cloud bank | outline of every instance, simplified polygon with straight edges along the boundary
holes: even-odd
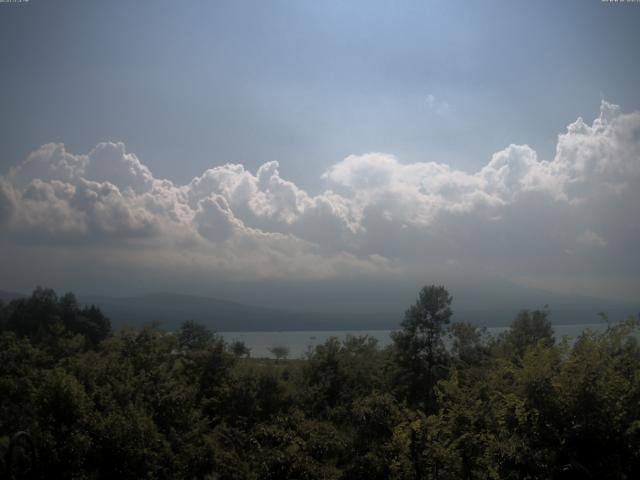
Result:
[[[529,145],[512,145],[494,154],[479,171],[468,173],[438,162],[403,163],[392,155],[380,153],[352,155],[330,167],[322,176],[326,190],[313,196],[282,176],[277,162],[265,163],[254,173],[235,163],[213,167],[183,186],[157,177],[121,143],[101,143],[87,154],[72,154],[61,144],[45,144],[0,179],[0,237],[6,247],[19,245],[23,253],[30,248],[80,249],[97,255],[108,250],[110,259],[121,257],[128,268],[137,268],[136,262],[163,262],[170,269],[193,269],[237,279],[274,278],[308,279],[358,275],[420,275],[423,271],[482,269],[509,278],[554,278],[558,281],[582,277],[616,279],[638,292],[640,260],[636,247],[640,239],[640,188],[640,112],[623,114],[617,106],[602,101],[600,116],[590,124],[579,118],[559,135],[554,159],[540,159]]]

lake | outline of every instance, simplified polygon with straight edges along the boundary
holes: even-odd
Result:
[[[269,332],[220,332],[226,342],[243,341],[247,347],[251,349],[251,356],[255,358],[266,357],[274,357],[268,350],[274,346],[287,346],[290,352],[289,358],[301,358],[309,349],[323,343],[332,336],[342,340],[349,335],[360,336],[367,335],[378,340],[379,346],[383,347],[391,343],[390,330],[353,330],[351,331],[291,331]],[[595,323],[591,324],[561,325],[553,325],[557,340],[566,336],[571,340],[575,340],[585,329],[590,329],[596,332],[606,331],[607,323]],[[495,336],[509,328],[507,327],[488,327],[486,331]]]

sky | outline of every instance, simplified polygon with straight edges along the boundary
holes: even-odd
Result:
[[[639,218],[640,138],[640,63],[637,52],[640,36],[640,4],[591,0],[552,2],[488,1],[455,2],[257,1],[32,1],[0,4],[0,247],[0,289],[27,291],[37,284],[90,293],[121,295],[159,290],[247,299],[249,303],[297,304],[299,288],[321,303],[362,305],[370,294],[384,304],[412,298],[420,285],[431,282],[457,286],[459,291],[486,290],[509,292],[513,285],[561,293],[636,301],[640,292]]]

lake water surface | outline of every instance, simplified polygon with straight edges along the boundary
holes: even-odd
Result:
[[[251,357],[273,357],[269,350],[273,346],[285,346],[289,348],[289,358],[302,358],[310,348],[323,343],[331,337],[336,337],[341,340],[345,339],[348,335],[360,336],[367,335],[378,340],[379,347],[383,347],[391,343],[390,330],[355,330],[351,331],[291,331],[269,332],[220,332],[226,342],[230,342],[239,340],[244,342],[247,347],[251,349]],[[557,340],[566,336],[571,340],[575,340],[584,330],[589,329],[595,332],[602,332],[606,330],[608,323],[596,323],[592,324],[562,325],[553,325]],[[487,332],[493,335],[498,335],[509,327],[488,327]]]

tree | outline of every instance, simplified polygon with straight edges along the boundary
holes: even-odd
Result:
[[[6,329],[6,325],[7,317],[8,313],[4,302],[1,298],[0,301],[0,332],[4,331]]]
[[[232,342],[230,346],[230,350],[235,356],[239,358],[244,357],[250,357],[250,350],[243,341],[238,340],[233,342]]]
[[[205,350],[211,347],[215,342],[215,335],[205,326],[193,321],[185,321],[180,325],[177,336],[178,344],[181,351],[192,351]]]
[[[430,285],[423,288],[419,293],[417,301],[405,313],[405,317],[401,324],[402,330],[392,334],[396,352],[395,359],[400,371],[400,375],[408,388],[407,398],[413,405],[422,405],[428,413],[435,405],[434,387],[438,380],[443,377],[446,363],[446,352],[443,342],[443,335],[452,315],[451,304],[452,298],[443,286]]]
[[[384,386],[384,370],[386,357],[378,349],[376,339],[368,336],[359,337],[348,335],[346,339],[341,342],[335,337],[331,337],[323,344],[318,345],[308,353],[308,357],[303,370],[305,402],[314,413],[327,416],[332,409],[348,408],[354,402],[375,390],[382,390]]]
[[[288,347],[282,345],[279,345],[269,348],[269,352],[276,357],[276,360],[284,359],[289,355],[290,351]]]
[[[14,331],[19,337],[27,337],[32,341],[37,342],[41,342],[51,337],[51,331],[54,325],[60,323],[58,298],[55,292],[51,289],[45,289],[39,286],[34,291],[30,297],[18,299],[11,301],[9,307],[9,313],[6,324],[7,329]]]
[[[522,356],[528,347],[533,346],[541,342],[546,346],[550,346],[554,344],[554,332],[549,319],[550,312],[547,306],[541,310],[535,310],[531,312],[527,310],[520,311],[512,323],[509,330],[506,335],[505,339],[515,350],[518,355]]]
[[[88,345],[94,348],[111,334],[111,327],[110,320],[95,306],[81,308],[77,299],[73,293],[67,293],[59,298],[53,290],[37,287],[30,297],[14,300],[5,308],[0,316],[5,318],[3,329],[14,331],[19,336],[29,338],[32,342],[48,344],[51,352],[65,350],[62,346],[68,340],[79,335],[83,337],[76,338],[82,345],[86,339]]]
[[[489,336],[485,328],[477,328],[474,324],[467,322],[462,323],[453,323],[449,329],[449,334],[452,340],[451,351],[454,357],[461,365],[466,367],[473,366],[478,366],[490,355],[489,340]]]
[[[69,292],[60,297],[58,302],[63,325],[68,332],[75,334],[81,334],[85,336],[92,346],[96,346],[111,334],[111,327],[110,320],[103,314],[99,308],[94,305],[82,308],[73,293]]]

